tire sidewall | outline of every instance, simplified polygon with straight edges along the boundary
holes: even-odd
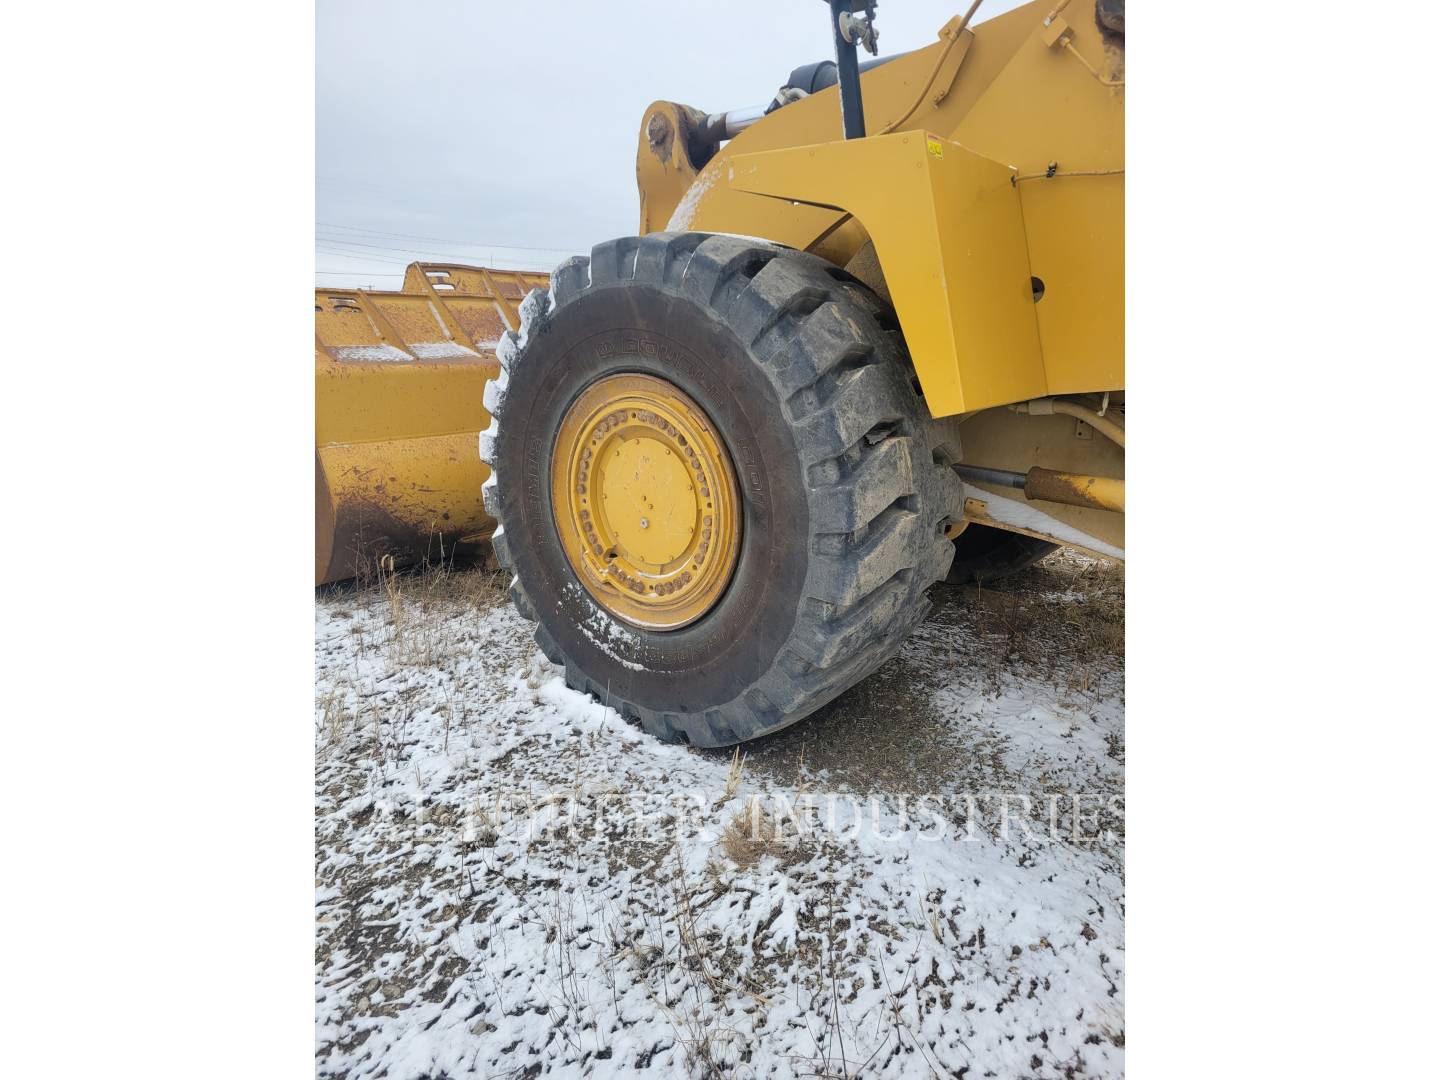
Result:
[[[766,673],[792,632],[805,585],[809,539],[807,497],[802,464],[776,392],[762,366],[726,326],[695,301],[657,286],[630,282],[623,288],[593,288],[560,305],[535,331],[511,378],[496,451],[506,532],[516,574],[565,656],[592,680],[602,671],[609,683],[596,688],[650,709],[698,713],[733,700]],[[676,631],[655,632],[634,627],[605,613],[575,577],[559,541],[550,491],[550,466],[556,434],[565,412],[584,389],[603,377],[623,373],[649,374],[671,382],[698,403],[718,432],[731,457],[741,504],[742,546],[730,584],[717,604],[696,622]]]

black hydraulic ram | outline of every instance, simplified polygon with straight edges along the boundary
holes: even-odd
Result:
[[[873,25],[875,0],[827,0],[831,12],[832,30],[835,49],[843,132],[846,139],[865,137],[865,124],[859,78],[857,43],[863,44],[873,56],[876,52],[876,33]]]

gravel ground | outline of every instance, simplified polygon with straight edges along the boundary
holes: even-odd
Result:
[[[988,589],[934,587],[934,614],[887,667],[805,722],[731,753],[661,745],[605,707],[568,690],[504,600],[501,579],[486,570],[435,572],[319,592],[316,606],[317,1074],[408,1077],[580,1075],[1076,1077],[1124,1074],[1123,575],[1116,567],[1060,552],[1020,575]]]

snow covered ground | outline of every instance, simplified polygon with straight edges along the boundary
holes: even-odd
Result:
[[[936,586],[936,611],[895,661],[806,722],[733,753],[661,745],[601,705],[568,690],[503,598],[498,577],[483,570],[403,576],[383,586],[323,592],[316,603],[317,1073],[322,1076],[428,1077],[570,1075],[1091,1077],[1124,1073],[1123,717],[1123,579],[1119,569],[1064,553],[986,591]]]

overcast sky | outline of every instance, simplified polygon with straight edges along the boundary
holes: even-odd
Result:
[[[636,232],[638,211],[634,169],[640,118],[652,100],[673,100],[712,112],[767,102],[794,66],[832,57],[827,7],[819,0],[737,0],[724,5],[676,0],[624,0],[618,3],[432,0],[317,0],[317,283],[396,289],[405,264],[418,258],[545,269],[599,241]],[[881,56],[928,45],[946,20],[969,5],[962,0],[885,0],[876,8]],[[1018,6],[1020,0],[986,0],[976,22]]]

